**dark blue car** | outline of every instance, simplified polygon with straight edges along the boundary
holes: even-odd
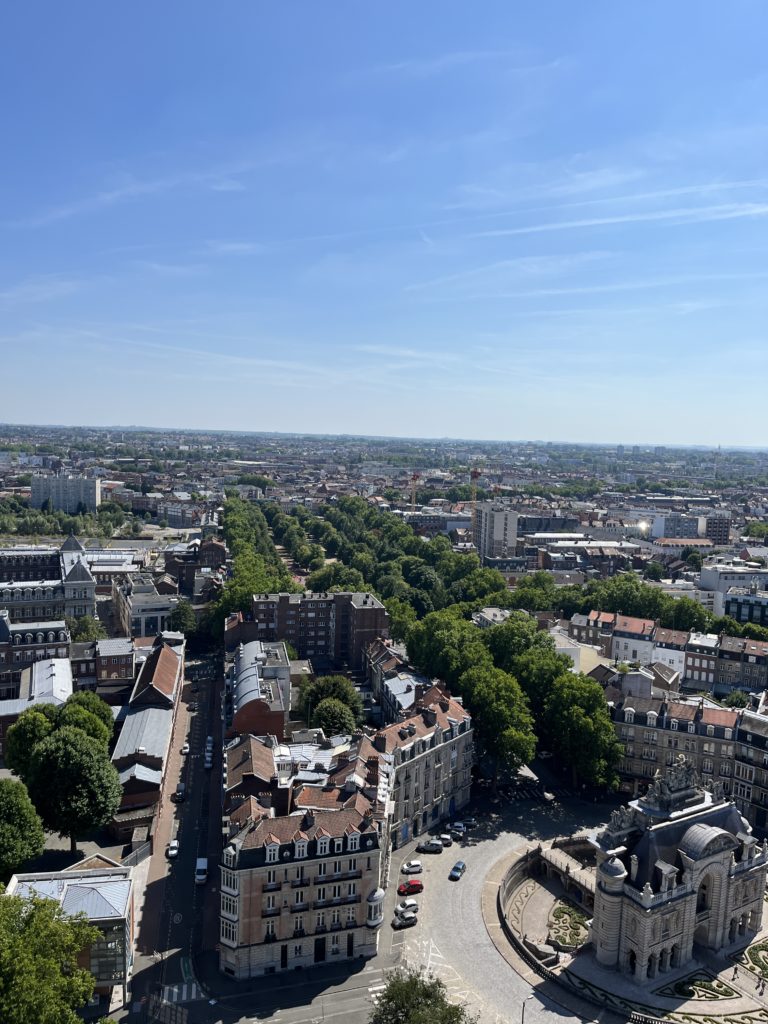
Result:
[[[466,864],[462,861],[457,861],[449,873],[449,880],[456,881],[460,879],[466,870]]]

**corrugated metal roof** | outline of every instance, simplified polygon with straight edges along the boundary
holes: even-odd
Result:
[[[141,747],[147,756],[161,759],[165,758],[170,742],[173,719],[172,708],[143,707],[130,710],[126,717],[124,725],[112,756],[113,763],[129,757],[131,760]]]

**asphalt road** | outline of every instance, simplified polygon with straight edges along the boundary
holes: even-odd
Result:
[[[397,932],[391,926],[402,862],[416,856],[413,843],[394,853],[378,956],[370,961],[256,979],[241,993],[211,1003],[202,999],[177,1005],[177,1024],[249,1024],[256,1021],[269,1021],[273,1024],[320,1024],[323,1020],[343,1024],[363,1024],[385,983],[387,970],[396,963],[426,968],[445,982],[451,999],[466,1003],[484,1024],[516,1024],[524,1016],[527,1024],[552,1024],[574,1016],[558,1004],[538,994],[503,961],[488,937],[481,914],[481,892],[485,875],[498,859],[525,839],[569,834],[603,822],[609,810],[572,799],[545,805],[533,799],[505,798],[481,815],[478,828],[441,854],[419,856],[424,865],[424,892],[416,897],[420,906],[418,926]],[[184,918],[177,925],[170,921],[171,949],[188,940],[189,914],[199,912],[194,884],[190,890],[189,873],[194,869],[196,822],[202,822],[202,798],[183,815],[182,839],[192,851],[173,869],[176,874],[173,902]],[[449,882],[447,873],[458,858],[465,861],[468,869],[460,882]],[[194,779],[204,771],[201,764],[189,766]],[[471,813],[482,811],[484,798],[479,798]],[[207,787],[203,778],[197,795],[202,797]],[[195,740],[204,745],[206,730]]]

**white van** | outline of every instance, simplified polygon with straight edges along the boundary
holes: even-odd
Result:
[[[207,858],[197,858],[196,862],[195,877],[195,884],[205,884],[208,877],[208,862]]]

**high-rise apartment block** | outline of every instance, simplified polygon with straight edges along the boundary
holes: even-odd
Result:
[[[517,538],[518,514],[515,510],[497,502],[489,501],[478,503],[476,510],[474,543],[479,556],[482,560],[509,557],[515,554]]]
[[[61,475],[47,476],[37,475],[32,477],[31,494],[31,507],[42,508],[47,502],[52,510],[61,510],[68,513],[74,514],[80,511],[95,512],[101,502],[101,482],[99,478],[78,476]]]

